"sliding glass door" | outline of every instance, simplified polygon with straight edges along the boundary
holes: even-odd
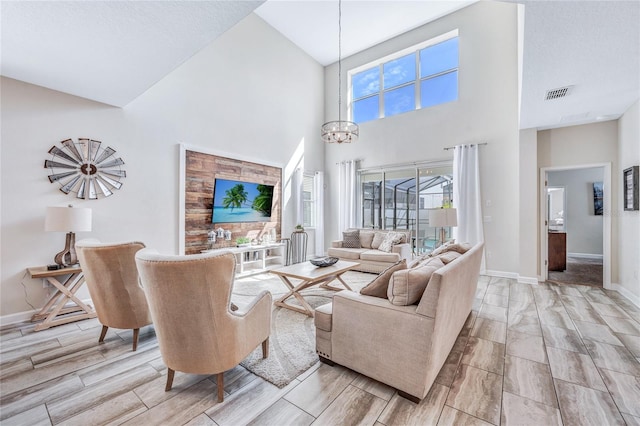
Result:
[[[436,208],[449,207],[452,202],[452,166],[444,165],[399,168],[364,171],[359,172],[361,216],[359,221],[363,228],[410,230],[412,235],[412,249],[416,255],[434,250],[439,230],[429,226],[428,217],[428,210]],[[450,235],[451,229],[445,229],[446,233]]]

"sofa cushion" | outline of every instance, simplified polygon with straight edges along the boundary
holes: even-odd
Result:
[[[360,254],[360,259],[363,260],[386,262],[392,263],[400,261],[400,255],[397,253],[388,253],[378,250],[366,250]]]
[[[392,252],[392,246],[400,243],[405,239],[405,234],[401,233],[392,232],[388,232],[387,234],[379,246],[378,249],[385,252]]]
[[[343,259],[356,260],[360,260],[360,254],[368,250],[367,249],[357,248],[345,248],[339,247],[341,248],[329,248],[327,252],[328,256],[338,257]]]
[[[351,231],[347,231],[343,232],[343,240],[342,247],[345,248],[361,248],[360,238],[358,229]]]
[[[441,260],[445,265],[463,255],[456,251],[447,251],[447,252],[439,254],[436,258]]]
[[[314,320],[315,326],[320,329],[329,332],[332,330],[332,303],[328,303],[315,308]]]
[[[372,243],[375,235],[375,231],[367,231],[361,230],[359,234],[361,247],[371,249],[372,247]]]
[[[427,265],[395,272],[392,274],[387,291],[387,297],[392,304],[400,306],[405,306],[414,304],[420,301],[424,292],[433,273],[444,265],[442,261],[436,262],[435,260]]]
[[[386,232],[380,231],[375,231],[374,233],[374,237],[371,244],[371,248],[374,249],[378,249],[380,245],[383,241],[386,235]]]
[[[377,277],[366,286],[360,290],[360,294],[372,296],[382,298],[387,298],[387,288],[390,279],[393,273],[401,270],[406,269],[406,260],[403,260],[391,266],[385,270]]]

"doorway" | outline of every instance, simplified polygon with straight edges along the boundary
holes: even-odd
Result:
[[[610,183],[610,164],[595,164],[582,166],[547,168],[541,169],[540,220],[541,240],[541,268],[543,280],[567,284],[578,284],[609,288],[611,282],[610,275],[610,248],[611,222],[609,213],[611,204]]]

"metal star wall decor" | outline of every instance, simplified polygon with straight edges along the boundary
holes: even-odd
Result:
[[[118,190],[123,186],[120,180],[126,176],[126,171],[120,167],[125,164],[123,160],[115,157],[116,151],[110,147],[102,147],[102,142],[86,138],[79,138],[77,143],[69,138],[61,142],[62,149],[54,145],[48,152],[52,156],[50,160],[45,160],[44,167],[50,169],[52,173],[47,177],[51,183],[57,182],[60,186],[60,190],[66,194],[75,193],[77,198],[93,200],[111,196],[114,190]]]

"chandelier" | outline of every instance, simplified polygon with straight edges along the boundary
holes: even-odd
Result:
[[[348,143],[357,141],[359,134],[359,128],[356,123],[349,121],[344,121],[341,119],[342,105],[342,88],[341,43],[341,35],[342,31],[341,22],[341,0],[339,0],[338,5],[339,12],[338,17],[338,50],[339,54],[338,61],[338,86],[339,90],[338,99],[338,120],[324,123],[321,128],[322,140],[328,143]]]

